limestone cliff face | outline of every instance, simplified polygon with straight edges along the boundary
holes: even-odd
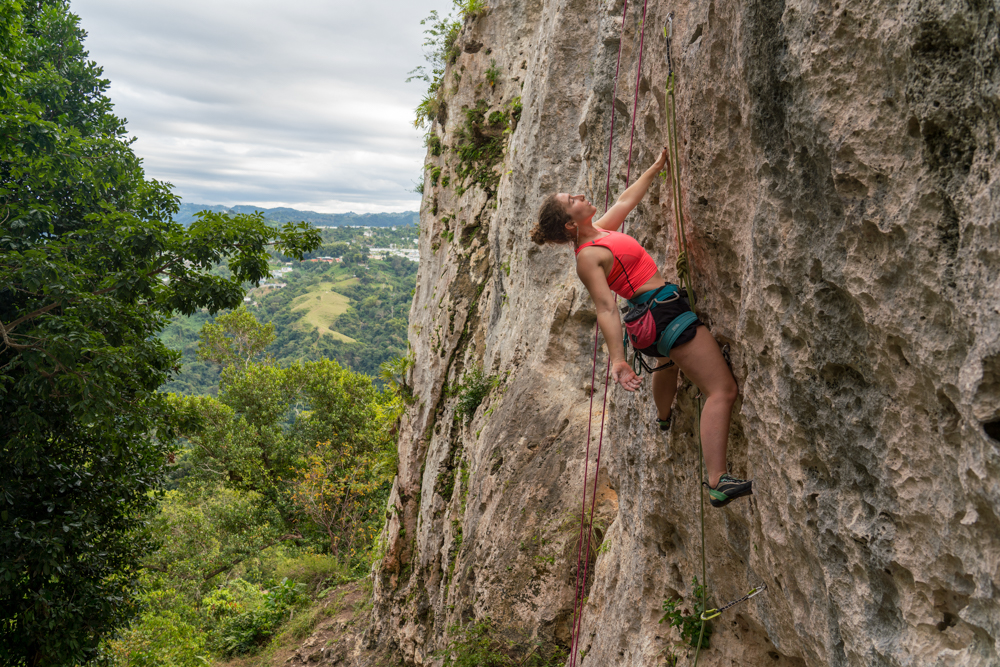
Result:
[[[421,220],[421,267],[410,319],[415,402],[404,418],[387,553],[377,572],[374,641],[395,643],[412,664],[431,664],[450,625],[489,615],[503,630],[567,645],[576,565],[576,529],[583,476],[595,312],[573,269],[571,249],[533,246],[528,237],[541,198],[552,191],[582,192],[603,203],[612,102],[617,108],[611,177],[613,197],[624,185],[636,84],[634,179],[664,144],[665,22],[672,11],[683,186],[700,311],[718,339],[730,343],[740,389],[729,446],[732,472],[755,480],[755,497],[706,514],[711,597],[718,605],[763,582],[769,590],[718,619],[704,665],[994,665],[1000,663],[1000,53],[997,0],[891,2],[774,0],[679,2],[649,0],[642,70],[636,78],[641,3],[632,2],[622,35],[620,2],[492,0],[487,14],[465,22],[433,130],[444,146],[430,151]],[[690,579],[700,572],[695,387],[681,387],[669,438],[656,431],[648,378],[637,395],[611,387],[599,485],[595,550],[581,641],[585,666],[664,664],[677,638],[659,619],[664,597],[691,597]],[[658,182],[626,224],[671,279],[676,252],[668,186]],[[456,387],[477,366],[502,379],[469,419],[458,413]],[[505,147],[493,174],[461,177],[459,146],[497,140]],[[594,422],[596,439],[605,357],[601,351]],[[623,72],[611,100],[620,38]]]

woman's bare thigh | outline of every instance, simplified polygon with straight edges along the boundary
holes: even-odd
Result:
[[[735,391],[735,381],[716,341],[706,326],[698,326],[694,339],[672,349],[670,357],[691,381],[707,395]]]

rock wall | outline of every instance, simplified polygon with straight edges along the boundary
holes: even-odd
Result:
[[[387,525],[388,547],[376,573],[373,642],[394,644],[410,664],[437,664],[451,625],[489,616],[509,639],[568,645],[587,434],[595,311],[574,271],[571,248],[535,247],[528,238],[541,197],[553,191],[583,192],[600,205],[604,198],[616,57],[622,44],[611,168],[612,198],[625,186],[633,114],[632,177],[648,166],[665,141],[666,44],[661,30],[672,12],[684,205],[701,314],[720,341],[730,342],[740,391],[729,446],[732,472],[755,480],[755,497],[707,512],[708,582],[718,605],[763,582],[769,590],[718,619],[703,665],[994,665],[1000,663],[1000,279],[1000,7],[995,0],[885,2],[778,0],[648,2],[642,69],[637,78],[642,5],[633,1],[621,29],[622,4],[573,0],[492,0],[488,12],[466,21],[444,79],[428,163],[421,217],[421,266],[410,319],[415,400],[402,422],[399,471]],[[701,571],[695,388],[682,384],[669,437],[659,434],[647,378],[637,395],[610,388],[599,482],[595,543],[581,638],[582,665],[661,665],[686,654],[674,631],[658,623],[664,598],[691,598],[690,580]],[[668,186],[658,181],[626,224],[671,279],[677,246]],[[493,178],[461,174],[461,145],[503,145]],[[478,367],[499,381],[469,418],[463,412],[461,387]],[[602,416],[603,347],[598,368],[589,474]]]

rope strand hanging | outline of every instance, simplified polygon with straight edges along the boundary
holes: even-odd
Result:
[[[583,600],[589,568],[591,541],[593,530],[593,517],[596,505],[596,496],[600,467],[610,374],[610,354],[606,364],[598,447],[595,464],[589,519],[586,510],[588,472],[591,435],[599,337],[599,326],[595,323],[593,362],[585,459],[584,480],[578,548],[577,576],[573,619],[573,627],[569,667],[576,667],[582,623]],[[605,212],[609,209],[613,141],[616,97],[628,4],[628,0],[624,0],[619,47],[612,97],[612,108],[605,197]],[[630,182],[632,156],[639,83],[641,73],[647,1],[644,0],[640,31],[640,39],[630,136],[626,184],[626,189]],[[583,540],[586,525],[586,550]]]

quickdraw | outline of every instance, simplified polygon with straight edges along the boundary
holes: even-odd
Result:
[[[700,616],[702,621],[707,621],[716,618],[729,608],[746,601],[758,595],[767,589],[766,584],[762,584],[758,587],[752,588],[746,595],[719,608],[715,609],[709,609],[703,612]]]

